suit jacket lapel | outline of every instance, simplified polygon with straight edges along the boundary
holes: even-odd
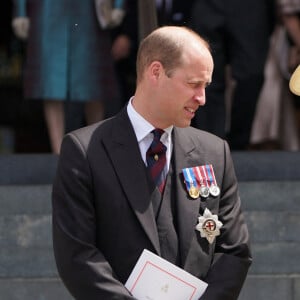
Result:
[[[174,128],[173,142],[174,148],[175,173],[177,193],[177,214],[178,234],[181,256],[181,261],[183,266],[189,251],[192,239],[194,237],[194,233],[198,218],[200,206],[200,199],[192,200],[189,196],[186,189],[182,172],[182,168],[190,167],[202,164],[198,157],[202,157],[201,153],[201,149],[196,148],[191,138],[184,133],[184,129]]]
[[[150,197],[149,193],[145,193],[148,189],[147,178],[145,174],[145,166],[141,156],[139,148],[133,128],[128,117],[126,109],[124,109],[121,113],[116,116],[114,121],[112,133],[109,137],[103,139],[104,144],[111,158],[112,163],[120,180],[121,185],[134,212],[152,243],[158,254],[160,254],[159,239]]]

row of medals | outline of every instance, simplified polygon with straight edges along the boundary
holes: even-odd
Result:
[[[199,196],[206,198],[211,194],[212,196],[216,197],[220,194],[220,190],[218,186],[214,184],[213,183],[210,187],[203,185],[199,187],[201,188],[196,187],[193,185],[191,186],[189,190],[189,194],[191,197],[191,198],[195,199],[199,198]]]

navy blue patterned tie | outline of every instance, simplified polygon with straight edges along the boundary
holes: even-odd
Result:
[[[161,192],[163,192],[165,184],[166,162],[166,152],[167,148],[160,140],[161,137],[164,132],[162,129],[154,129],[152,132],[154,136],[154,138],[149,148],[146,153],[147,167],[154,182]]]

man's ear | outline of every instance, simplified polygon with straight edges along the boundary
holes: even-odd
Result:
[[[152,79],[157,80],[161,75],[163,71],[163,67],[161,63],[158,61],[154,61],[150,64],[149,69],[150,75]]]

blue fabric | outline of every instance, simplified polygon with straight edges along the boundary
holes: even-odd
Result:
[[[53,99],[83,101],[107,99],[111,100],[118,97],[118,91],[111,52],[110,32],[101,30],[96,17],[94,0],[14,0],[16,15],[26,14],[30,20],[30,28],[24,77],[24,92],[26,98],[45,99]],[[28,11],[24,12],[25,3]]]

